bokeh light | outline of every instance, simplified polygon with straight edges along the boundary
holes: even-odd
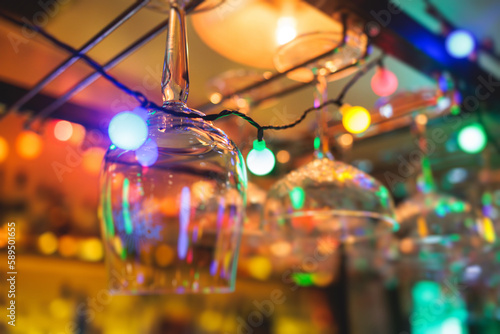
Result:
[[[105,150],[102,148],[98,147],[94,147],[87,150],[83,153],[83,168],[88,172],[94,174],[98,174],[100,171],[101,165],[105,154]]]
[[[68,141],[68,142],[77,146],[80,146],[83,142],[85,138],[86,134],[86,128],[79,124],[73,123],[72,126],[72,135]]]
[[[269,259],[263,256],[255,256],[248,260],[248,271],[251,276],[256,279],[261,280],[265,280],[269,278],[272,272],[272,265]]]
[[[254,141],[253,149],[248,153],[247,158],[247,166],[251,173],[261,176],[269,174],[273,169],[275,165],[275,158],[273,152],[266,147],[264,141],[259,142],[258,139]]]
[[[446,39],[446,48],[448,52],[452,57],[457,58],[464,58],[470,55],[474,51],[475,47],[475,42],[474,38],[470,32],[463,30],[456,30],[448,35]]]
[[[398,80],[396,75],[388,69],[383,67],[379,67],[376,71],[371,80],[371,87],[374,93],[379,96],[383,97],[391,95],[397,90],[398,86]]]
[[[103,257],[103,247],[100,239],[96,238],[89,238],[89,239],[81,241],[78,248],[78,255],[82,260],[95,262],[101,260]]]
[[[78,250],[78,243],[76,239],[74,237],[70,236],[62,236],[59,240],[58,250],[60,255],[64,257],[72,257],[76,255]]]
[[[276,157],[278,161],[279,162],[283,164],[289,162],[290,158],[290,153],[286,150],[281,150],[277,153]]]
[[[220,103],[222,99],[222,95],[220,93],[216,92],[211,94],[209,99],[212,104],[216,104]]]
[[[342,123],[344,127],[348,132],[356,134],[364,132],[370,125],[371,121],[371,117],[368,111],[364,108],[360,106],[355,106],[351,107],[346,107],[343,111]]]
[[[113,144],[122,149],[127,150],[135,150],[142,146],[147,139],[148,129],[145,119],[136,113],[132,112],[121,112],[114,116],[109,124],[108,133]]]
[[[479,124],[471,124],[461,129],[458,135],[458,144],[461,150],[467,153],[471,154],[475,154],[481,152],[485,147],[487,143],[486,135],[483,127]]]
[[[67,121],[58,121],[55,126],[54,129],[54,137],[60,141],[67,141],[72,137],[73,133],[73,127],[71,123]]]
[[[6,160],[9,152],[9,146],[6,140],[2,137],[0,137],[0,163]]]
[[[41,234],[38,239],[38,248],[41,253],[47,255],[53,254],[57,249],[58,247],[58,241],[55,235],[51,232],[46,232],[42,234]]]
[[[34,159],[38,157],[41,153],[43,143],[39,135],[33,132],[29,131],[22,131],[18,136],[16,142],[16,150],[19,155],[23,158],[28,159]]]

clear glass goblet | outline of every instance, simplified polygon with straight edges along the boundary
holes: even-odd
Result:
[[[333,275],[336,261],[332,254],[343,244],[350,244],[364,240],[373,240],[380,236],[388,234],[398,227],[394,217],[394,206],[388,190],[374,178],[350,165],[335,160],[329,149],[329,142],[326,107],[317,111],[317,133],[314,143],[314,160],[290,173],[273,185],[269,191],[265,206],[265,230],[269,239],[270,253],[275,256],[277,269],[285,270],[293,266],[299,272]],[[303,34],[280,48],[275,58],[276,66],[279,70],[291,68],[305,61],[304,57],[313,57],[333,48],[340,43],[337,35],[332,37],[327,33]],[[333,67],[323,60],[311,64],[299,72],[316,79],[314,106],[319,107],[327,97],[327,76],[332,73]],[[334,53],[330,61],[344,62],[348,57],[350,62],[356,61],[356,56],[343,57],[337,58]],[[308,50],[307,54],[301,51]]]
[[[145,143],[135,151],[111,147],[106,154],[102,173],[100,211],[111,292],[125,294],[196,293],[230,292],[234,290],[239,249],[246,199],[247,177],[243,158],[232,141],[220,130],[201,118],[187,117],[187,114],[203,116],[201,112],[186,107],[189,84],[188,75],[184,9],[182,3],[171,2],[169,27],[162,84],[163,98],[163,107],[178,114],[174,116],[161,110],[150,110],[147,120],[148,137]]]

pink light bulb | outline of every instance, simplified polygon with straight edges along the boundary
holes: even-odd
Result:
[[[383,97],[388,96],[392,94],[397,90],[398,84],[398,80],[395,74],[387,69],[382,67],[379,67],[374,75],[371,80],[371,85],[372,89],[376,95]]]

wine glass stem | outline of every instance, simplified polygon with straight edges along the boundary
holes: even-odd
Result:
[[[185,104],[187,100],[189,89],[188,60],[186,30],[185,10],[182,1],[170,0],[170,11],[169,24],[167,36],[167,45],[165,54],[162,78],[161,84],[163,97],[163,104],[176,103]]]
[[[315,157],[320,159],[325,158],[333,159],[333,156],[330,151],[329,146],[328,126],[327,121],[327,108],[323,107],[316,111],[317,119],[317,132],[316,137],[314,143],[314,147],[315,151],[314,153]],[[324,75],[317,75],[316,80],[316,84],[314,94],[314,106],[317,108],[327,100],[327,81]]]

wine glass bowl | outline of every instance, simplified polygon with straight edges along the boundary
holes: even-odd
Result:
[[[264,210],[265,218],[265,230],[269,239],[270,253],[277,257],[295,258],[292,262],[300,262],[307,256],[318,256],[316,271],[331,271],[333,265],[332,258],[328,256],[335,252],[341,243],[353,243],[376,238],[392,232],[398,226],[393,214],[394,206],[388,190],[375,179],[352,166],[327,158],[317,159],[290,173],[274,185],[269,191]]]
[[[145,166],[137,152],[111,147],[105,157],[102,178],[101,210],[102,226],[111,292],[123,294],[230,292],[234,290],[237,261],[244,212],[246,185],[246,173],[242,156],[235,146],[221,131],[208,122],[198,119],[172,116],[162,111],[152,111],[148,120],[148,141],[155,143],[142,153],[153,156]],[[172,105],[176,112],[196,112],[188,108]]]

